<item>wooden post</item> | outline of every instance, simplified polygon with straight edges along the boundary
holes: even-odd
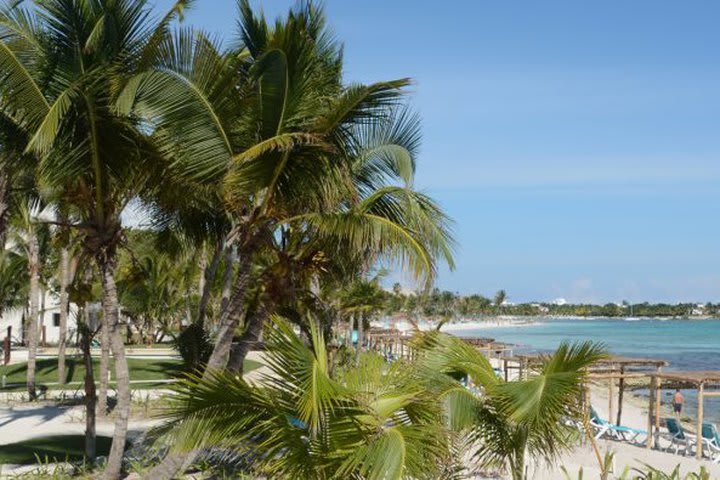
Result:
[[[653,428],[655,423],[655,405],[657,386],[657,377],[653,376],[651,379],[649,397],[648,422],[646,448],[651,450],[653,446],[654,436]]]
[[[617,412],[617,418],[616,425],[622,425],[622,411],[623,407],[624,387],[625,380],[624,376],[625,372],[625,367],[621,365],[620,370],[621,375],[619,381],[619,386]]]
[[[507,359],[503,359],[503,364],[504,378],[507,383],[508,380],[508,361]]]
[[[615,395],[614,391],[615,385],[615,380],[612,374],[615,370],[611,370],[611,375],[608,381],[608,420],[611,424],[614,418],[615,408]]]
[[[703,447],[702,436],[702,432],[704,401],[704,383],[700,382],[698,389],[698,395],[697,402],[698,400],[697,411],[697,426],[696,449],[696,457],[699,461],[702,457]]]
[[[661,387],[661,384],[657,384],[655,392],[655,426],[658,430],[660,426],[660,422],[661,398],[661,389],[658,387]],[[663,367],[658,367],[657,372],[660,373],[662,368]]]

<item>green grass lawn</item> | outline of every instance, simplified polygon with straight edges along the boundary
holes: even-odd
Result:
[[[133,388],[155,388],[163,384],[157,381],[178,378],[183,372],[183,365],[181,360],[171,359],[147,359],[129,358],[128,363],[131,381],[144,381],[148,383],[133,385]],[[37,361],[37,372],[36,381],[39,386],[45,383],[54,383],[58,381],[57,358],[44,358]],[[7,366],[0,366],[0,376],[7,375],[8,389],[17,390],[17,386],[11,384],[25,384],[27,363],[21,363]],[[66,383],[84,381],[85,369],[81,358],[67,358],[66,363]],[[250,360],[245,360],[245,373],[258,368],[260,364]],[[96,383],[99,378],[99,359],[94,359],[93,367]],[[111,380],[114,379],[113,362],[111,358]],[[49,388],[59,388],[59,385],[49,385]]]
[[[37,464],[38,460],[42,463],[69,461],[81,461],[84,457],[85,436],[81,435],[58,435],[60,436],[43,437],[12,444],[0,446],[0,465],[6,464],[25,465]],[[109,454],[112,438],[98,436],[96,444],[97,455],[102,456]]]

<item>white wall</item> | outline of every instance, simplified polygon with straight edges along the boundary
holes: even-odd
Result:
[[[46,335],[45,339],[48,344],[56,344],[59,339],[59,326],[55,326],[55,318],[59,319],[60,308],[58,299],[52,295],[47,294],[45,300],[45,310],[40,312],[40,326],[38,330],[38,339],[42,342],[42,328],[44,325]],[[23,313],[23,309],[15,309],[4,312],[0,320],[0,341],[5,338],[8,326],[12,326],[12,333],[13,341],[21,342],[23,335],[23,327],[22,323]],[[77,307],[71,303],[67,324],[67,341],[74,341],[76,330],[76,317]]]

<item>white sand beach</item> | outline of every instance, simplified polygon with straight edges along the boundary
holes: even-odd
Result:
[[[602,457],[607,452],[614,453],[614,470],[618,476],[626,468],[632,469],[641,467],[646,464],[669,473],[679,464],[683,473],[696,472],[703,466],[709,471],[713,479],[720,479],[720,466],[707,459],[699,461],[693,456],[686,456],[663,451],[659,449],[648,450],[644,444],[632,444],[625,442],[598,439],[597,443]],[[595,453],[589,441],[584,441],[573,450],[565,454],[554,465],[534,464],[529,465],[531,473],[529,477],[535,480],[560,480],[565,478],[562,467],[568,471],[572,480],[578,479],[578,472],[582,467],[584,478],[593,479],[599,478],[600,470]],[[645,431],[647,427],[648,409],[647,400],[626,392],[623,403],[622,425]],[[608,404],[607,387],[593,384],[590,389],[590,400],[592,405],[602,418],[608,419]],[[501,367],[501,361],[491,358],[491,364],[496,367]],[[660,439],[660,449],[668,447],[668,441]],[[517,375],[517,371],[510,371],[510,379]]]
[[[602,455],[611,451],[614,455],[614,471],[618,475],[626,468],[637,468],[645,464],[666,472],[672,471],[679,464],[682,473],[697,472],[702,465],[707,469],[713,479],[720,478],[720,466],[707,459],[699,461],[693,456],[685,456],[655,449],[650,451],[643,445],[636,445],[618,441],[598,440],[598,446]],[[564,478],[560,466],[565,467],[574,479],[581,467],[584,473],[584,478],[594,479],[599,477],[600,471],[595,454],[589,441],[564,456],[554,466],[536,465],[530,469],[534,472],[531,478],[538,480],[556,480]],[[645,400],[631,395],[626,395],[623,407],[623,425],[641,430],[647,430],[648,405]],[[608,418],[608,403],[607,392],[604,388],[594,387],[590,391],[592,404],[602,418]],[[669,443],[661,438],[660,448],[666,448]]]
[[[500,328],[510,328],[529,327],[542,325],[542,322],[533,319],[510,317],[496,317],[485,320],[475,320],[471,321],[445,324],[441,329],[444,332],[450,333],[462,331],[481,330]]]

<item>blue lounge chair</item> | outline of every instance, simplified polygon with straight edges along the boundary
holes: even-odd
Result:
[[[682,426],[678,420],[674,418],[665,418],[664,420],[669,436],[670,444],[666,449],[666,451],[674,447],[676,455],[678,453],[681,446],[683,446],[685,454],[689,453],[690,449],[695,443],[695,436],[692,435],[685,432]]]
[[[599,439],[607,434],[616,439],[636,443],[640,441],[639,437],[647,437],[647,431],[635,429],[629,427],[621,426],[612,424],[601,418],[597,412],[591,406],[590,413],[590,423],[597,431],[594,439]]]
[[[713,463],[720,463],[720,435],[715,425],[711,423],[702,423],[702,444],[704,449],[707,446],[709,456]]]

